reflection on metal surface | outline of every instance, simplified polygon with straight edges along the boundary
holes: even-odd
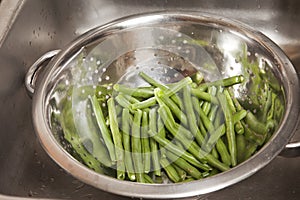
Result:
[[[44,0],[2,0],[0,7],[0,64],[5,73],[0,73],[1,79],[9,79],[5,86],[1,86],[0,101],[1,105],[0,120],[0,164],[0,193],[25,197],[85,199],[125,199],[127,198],[112,195],[83,184],[67,174],[56,165],[46,154],[37,140],[31,124],[31,101],[27,96],[23,83],[25,74],[30,65],[45,52],[64,46],[77,36],[89,29],[120,17],[136,13],[143,13],[147,11],[166,10],[198,10],[216,14],[242,21],[263,32],[283,48],[300,73],[300,35],[299,15],[300,2],[296,0],[287,0],[244,1],[200,0],[174,1],[148,0],[143,1],[137,0],[92,0],[88,1],[72,0]],[[208,199],[274,199],[299,199],[300,193],[300,178],[298,174],[300,162],[300,158],[288,158],[278,157],[268,166],[249,179],[224,190],[204,196]]]

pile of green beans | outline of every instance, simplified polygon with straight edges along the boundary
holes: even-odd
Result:
[[[248,107],[243,106],[233,93],[232,86],[244,83],[244,76],[239,75],[212,82],[203,82],[203,76],[200,72],[177,82],[168,84],[163,84],[144,73],[140,71],[139,75],[150,85],[146,87],[131,88],[125,85],[114,84],[111,92],[106,91],[99,95],[98,90],[87,96],[87,103],[90,107],[93,114],[96,127],[99,131],[98,137],[94,135],[93,147],[97,147],[102,150],[96,154],[86,151],[76,135],[76,129],[74,125],[70,125],[72,120],[69,111],[70,105],[64,107],[61,122],[65,138],[71,145],[82,162],[99,173],[106,173],[105,168],[115,169],[111,175],[121,180],[127,180],[148,183],[183,182],[201,179],[230,169],[249,158],[269,139],[277,124],[277,115],[275,107],[277,101],[276,94],[270,87],[266,95],[266,103],[262,105],[263,109],[263,119],[258,118]],[[110,98],[102,98],[105,93]],[[98,86],[102,89],[106,87]]]

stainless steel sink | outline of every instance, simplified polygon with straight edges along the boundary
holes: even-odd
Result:
[[[131,14],[162,10],[193,10],[209,12],[245,22],[245,23],[258,29],[275,41],[286,53],[300,73],[300,12],[300,2],[296,0],[258,0],[254,1],[222,0],[188,0],[184,1],[166,0],[92,0],[86,1],[74,0],[2,0],[0,4],[0,103],[1,110],[0,115],[0,195],[0,199],[13,199],[17,197],[63,199],[128,199],[107,193],[84,184],[70,176],[51,160],[41,147],[32,127],[31,112],[31,101],[26,92],[24,85],[24,75],[32,63],[44,53],[50,50],[61,48],[77,36],[89,29],[120,17]],[[194,198],[206,199],[300,199],[300,176],[299,172],[300,162],[300,157],[294,158],[287,158],[279,156],[265,168],[246,180],[228,188],[203,196]],[[300,130],[298,130],[294,140],[299,139]]]

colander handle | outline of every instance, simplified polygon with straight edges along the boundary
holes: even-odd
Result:
[[[286,157],[296,157],[300,156],[300,142],[292,142],[288,144],[287,144],[283,150],[280,154],[281,156]],[[298,133],[299,135],[300,133],[300,132]]]
[[[44,54],[33,64],[32,65],[27,72],[25,78],[25,85],[28,93],[31,98],[34,94],[37,77],[41,68],[42,67],[47,65],[50,60],[60,52],[60,50],[53,50],[48,52],[47,52]]]

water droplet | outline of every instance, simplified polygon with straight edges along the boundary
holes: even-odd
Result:
[[[180,46],[178,46],[177,49],[180,50],[183,48]]]
[[[106,103],[102,103],[102,107],[106,107]]]
[[[164,40],[164,36],[159,36],[160,41],[161,40]]]
[[[88,71],[92,71],[92,68],[90,67],[88,67]]]
[[[93,89],[97,89],[95,88],[98,86],[94,85],[92,87]]]
[[[100,97],[102,95],[102,91],[99,91],[98,94]]]
[[[94,61],[94,57],[92,57],[91,56],[90,61]]]
[[[108,95],[106,95],[105,98],[108,99],[111,97]]]
[[[179,75],[179,73],[175,73],[174,76],[176,79]]]
[[[176,40],[172,40],[171,43],[174,44],[176,43]]]
[[[65,85],[69,86],[68,85],[70,84],[69,81],[70,80],[65,80]]]
[[[175,36],[179,37],[182,37],[182,33],[179,33]]]
[[[97,73],[99,72],[97,68],[94,72],[95,74],[99,74]]]
[[[191,35],[194,35],[194,32],[191,32]]]
[[[188,43],[187,40],[183,40],[183,44],[187,44]]]
[[[108,69],[104,68],[102,70],[103,72],[107,72],[105,71]]]
[[[105,80],[110,80],[110,78],[107,74],[107,76],[105,76]]]
[[[191,53],[190,52],[190,50],[188,49],[184,52],[187,54]]]
[[[98,79],[98,82],[102,82],[102,78],[100,76]]]
[[[101,63],[100,59],[99,61],[98,59],[96,62],[97,65],[100,65]]]
[[[83,95],[85,92],[85,90],[83,88],[82,91],[81,91]]]

